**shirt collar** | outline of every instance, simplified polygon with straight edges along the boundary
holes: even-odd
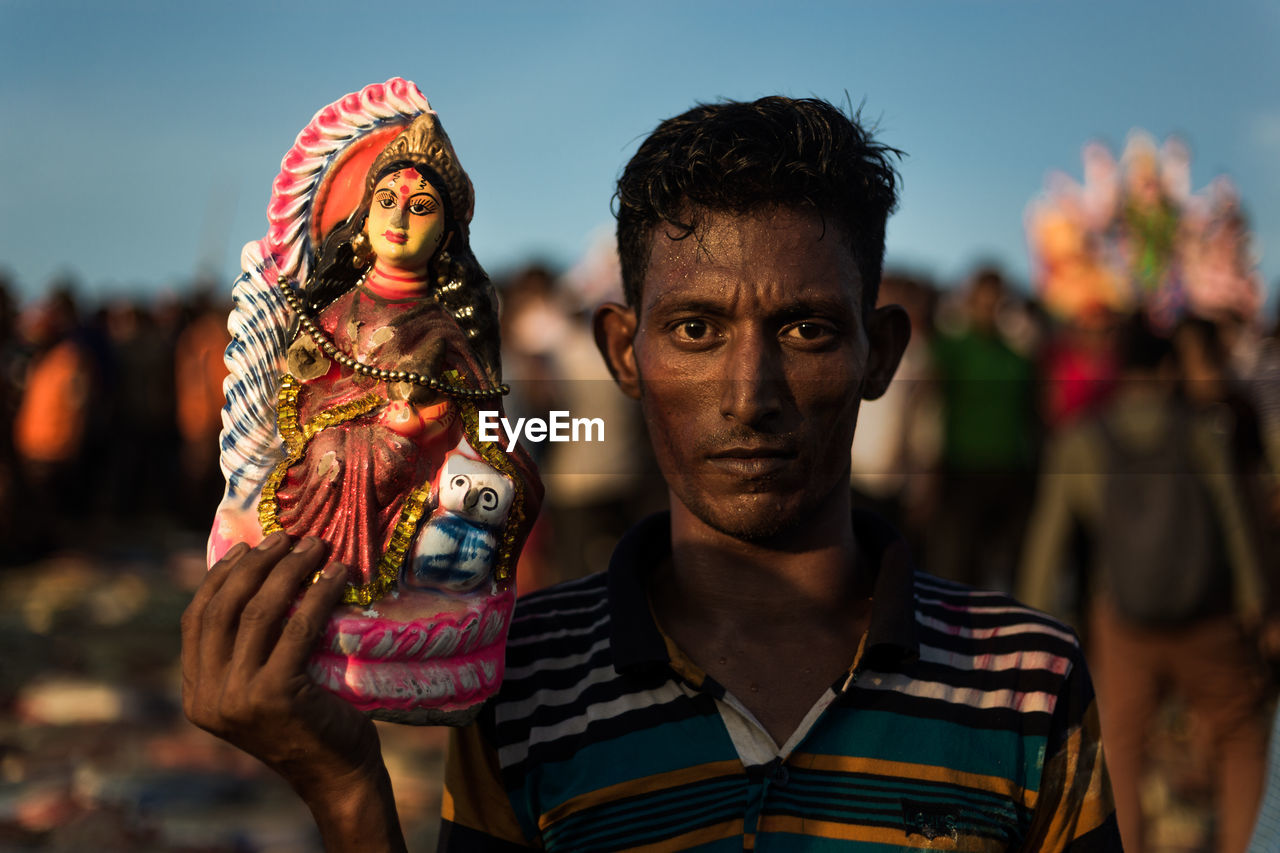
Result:
[[[669,657],[664,638],[652,616],[644,580],[653,568],[671,555],[669,512],[650,515],[626,533],[615,548],[608,569],[607,582],[611,623],[611,642],[614,665],[620,671],[631,668],[668,664]],[[875,574],[872,611],[864,658],[870,663],[881,665],[913,660],[919,656],[914,593],[914,568],[905,542],[893,528],[875,514],[855,509],[852,522],[860,559],[865,559]]]

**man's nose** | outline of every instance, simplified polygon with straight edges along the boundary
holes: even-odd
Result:
[[[752,330],[735,335],[726,352],[724,387],[721,392],[721,411],[723,416],[745,425],[763,427],[781,414],[786,393],[786,380],[782,362],[782,354],[777,342],[761,331]]]

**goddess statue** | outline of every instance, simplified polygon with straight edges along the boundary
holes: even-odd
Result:
[[[310,664],[311,677],[377,718],[416,723],[465,724],[501,681],[505,639],[514,600],[513,569],[542,493],[529,455],[478,438],[478,411],[502,409],[496,295],[468,245],[474,191],[435,112],[412,84],[397,78],[348,96],[319,112],[284,159],[268,212],[273,226],[265,239],[246,247],[233,315],[221,464],[229,482],[209,539],[210,566],[239,540],[253,544],[275,531],[320,537],[350,574],[345,598]]]

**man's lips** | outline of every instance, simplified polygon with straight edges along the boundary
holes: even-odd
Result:
[[[748,477],[760,477],[778,473],[792,463],[797,457],[797,452],[789,446],[775,445],[742,445],[724,448],[706,454],[707,461],[715,468],[726,473]]]
[[[407,242],[407,235],[389,230],[384,232],[384,236],[388,242],[399,244],[403,244]]]

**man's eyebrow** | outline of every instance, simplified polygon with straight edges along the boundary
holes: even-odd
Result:
[[[690,296],[679,293],[666,292],[658,294],[647,308],[651,311],[686,311],[695,313],[715,315],[729,313],[724,301],[715,300],[700,296]]]
[[[855,306],[842,300],[822,297],[812,298],[800,297],[776,310],[770,314],[779,319],[801,319],[805,317],[817,315],[826,316],[841,316],[855,313]]]
[[[775,308],[765,315],[768,319],[779,322],[789,322],[817,316],[840,319],[854,316],[857,312],[856,306],[837,299],[818,297],[813,298],[799,297]],[[732,308],[725,301],[712,299],[702,296],[687,296],[677,293],[659,294],[647,308],[648,312],[687,313],[714,316],[724,316],[732,313]]]

